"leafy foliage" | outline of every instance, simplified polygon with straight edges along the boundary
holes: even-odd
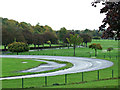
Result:
[[[17,55],[20,51],[21,52],[29,51],[29,49],[28,45],[22,42],[15,42],[8,45],[8,50],[11,52],[17,52]]]
[[[104,0],[104,3],[101,3],[105,6],[100,10],[100,13],[105,13],[106,15],[106,16],[102,22],[104,23],[99,27],[100,32],[101,31],[104,31],[103,36],[101,37],[106,38],[112,37],[110,38],[116,37],[114,38],[120,39],[120,1],[118,2],[113,2],[115,1],[111,2],[105,2]],[[94,2],[92,2],[92,6],[95,6],[95,8],[97,3],[100,3],[101,0],[99,0],[99,2],[97,0]],[[105,30],[106,27],[108,28],[106,29]],[[108,27],[106,26],[108,25]]]
[[[58,36],[60,41],[64,41],[65,36],[67,33],[68,32],[66,28],[64,27],[62,28],[58,31]]]
[[[72,35],[74,34],[70,34],[70,38],[66,38],[69,43],[72,44],[73,44],[74,49],[73,47],[74,51],[74,57],[75,55],[75,51],[76,45],[79,45],[82,41],[82,40],[79,36],[78,34]]]
[[[83,38],[83,41],[86,45],[87,48],[87,43],[92,41],[92,37],[88,34],[80,34],[80,37]]]
[[[51,41],[51,44],[57,44],[58,43],[58,39],[55,33],[51,32],[46,32],[42,35],[44,35],[45,42],[47,43],[47,41]]]
[[[4,49],[6,49],[7,45],[13,42],[14,42],[14,37],[11,33],[6,30],[2,30],[2,45],[4,45]]]
[[[38,34],[36,32],[33,36],[33,43],[34,45],[38,45],[39,48],[39,45],[43,45],[44,43],[44,36],[42,34]]]
[[[89,44],[89,48],[91,48],[95,50],[95,56],[97,56],[97,49],[100,50],[102,50],[102,46],[99,44],[94,43],[90,45]]]
[[[111,52],[110,51],[114,49],[112,47],[108,47],[110,48],[107,48],[107,51]]]
[[[27,44],[30,45],[28,44],[33,44],[33,35],[29,30],[25,30],[23,31],[22,32],[24,37]]]

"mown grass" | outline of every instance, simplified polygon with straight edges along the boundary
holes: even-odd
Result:
[[[87,45],[90,45],[92,43],[100,43],[102,45],[103,49],[104,50],[98,50],[98,56],[95,58],[104,59],[110,61],[111,61],[115,64],[113,66],[108,68],[99,70],[100,74],[99,78],[102,79],[111,78],[112,76],[112,70],[114,71],[113,76],[115,78],[119,77],[118,76],[118,69],[119,63],[118,56],[118,47],[119,49],[118,45],[118,41],[110,40],[93,40],[92,42]],[[118,82],[115,80],[92,82],[89,81],[97,80],[98,78],[98,71],[91,71],[87,72],[84,72],[84,81],[88,81],[89,83],[80,84],[74,85],[71,84],[69,83],[82,82],[82,73],[78,73],[70,74],[67,75],[67,84],[69,84],[71,85],[60,87],[62,88],[66,87],[67,88],[73,88],[71,87],[77,88],[75,87],[84,88],[88,88],[93,86],[94,87],[105,87],[103,86],[110,87],[112,85],[113,87],[118,85]],[[31,52],[19,53],[22,55],[45,55],[62,56],[73,56],[73,49],[60,49],[56,50],[52,49],[54,50],[49,50],[35,51]],[[45,84],[45,78],[43,77],[38,77],[34,78],[28,78],[24,79],[24,87],[43,87]],[[90,58],[95,56],[94,54],[94,50],[84,47],[82,48],[76,48],[76,56],[79,57],[88,57]],[[3,88],[21,88],[21,79],[16,79],[18,80],[3,80]],[[49,76],[48,79],[48,86],[52,85],[56,83],[60,84],[64,84],[65,82],[65,76],[63,75],[58,75],[56,76]],[[103,51],[110,47],[113,47],[113,49],[110,53]],[[15,54],[14,52],[13,54]],[[56,85],[55,87],[57,87]],[[120,75],[119,76],[120,78]]]
[[[31,60],[23,59],[9,58],[2,58],[2,77],[13,76],[17,75],[21,75],[23,73],[17,72],[19,71],[26,70],[31,68],[36,67],[42,64],[46,64],[48,63],[39,61]],[[26,63],[21,63],[23,62],[28,62]]]
[[[2,58],[2,77],[19,76],[23,75],[38,74],[43,73],[52,72],[60,70],[63,70],[69,68],[73,66],[73,64],[65,61],[64,61],[51,60],[41,59],[45,61],[50,61],[55,62],[61,64],[67,64],[65,66],[55,69],[46,71],[38,72],[26,72],[22,73],[24,72],[18,72],[24,70],[25,70],[36,67],[42,64],[46,64],[48,63],[44,62],[32,60],[19,59],[13,58]],[[23,62],[29,62],[27,63],[21,63]]]
[[[98,54],[97,57],[99,58],[104,57],[105,54],[106,57],[111,56],[115,57],[118,56],[118,41],[111,40],[113,41],[109,40],[94,40],[90,43],[87,44],[90,45],[92,43],[100,43],[103,49],[104,50],[98,50]],[[71,48],[69,49],[54,49],[50,50],[52,49],[48,50],[43,50],[37,51],[27,52],[19,53],[19,55],[45,55],[60,56],[73,56],[73,54],[74,50]],[[92,49],[87,48],[89,47],[85,48],[87,47],[84,47],[80,48],[76,48],[76,56],[79,57],[92,57],[90,56],[94,57],[95,55],[95,51]],[[113,49],[110,53],[105,51],[106,50],[108,50],[106,49],[110,47],[113,47]],[[9,55],[16,55],[16,53],[9,53]]]
[[[81,83],[76,84],[72,83],[74,84],[62,85],[53,86],[45,87],[46,88],[118,88],[118,80],[120,79],[112,79],[114,80],[110,80],[96,81],[92,81],[85,83],[81,84]],[[117,85],[116,83],[117,81]]]

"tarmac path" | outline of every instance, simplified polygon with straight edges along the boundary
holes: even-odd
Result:
[[[26,75],[22,76],[18,76],[6,77],[0,78],[0,80],[13,79],[28,78],[36,77],[49,76],[61,75],[65,74],[76,73],[90,71],[102,69],[110,67],[113,65],[113,62],[108,61],[106,60],[98,59],[88,58],[80,57],[76,57],[60,56],[51,56],[35,55],[0,55],[0,57],[13,58],[17,58],[32,59],[36,60],[43,59],[54,60],[65,61],[69,62],[73,64],[73,67],[66,69],[53,72],[44,73],[38,74]],[[60,66],[53,63],[52,65],[54,66],[54,65],[58,67]],[[51,68],[49,66],[49,64],[47,68]],[[41,68],[40,70],[43,69],[45,68]],[[37,69],[38,72],[39,69]],[[34,72],[33,70],[32,72]]]

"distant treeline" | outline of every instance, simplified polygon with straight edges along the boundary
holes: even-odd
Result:
[[[7,46],[7,45],[11,43],[16,41],[17,42],[23,42],[29,45],[33,43],[35,48],[37,44],[39,48],[39,45],[43,45],[43,47],[45,43],[54,44],[63,43],[67,44],[68,43],[66,39],[70,37],[70,34],[76,34],[80,35],[83,39],[83,43],[91,42],[91,39],[94,38],[100,39],[100,38],[102,34],[101,32],[98,32],[98,30],[91,30],[87,29],[83,30],[68,30],[64,27],[60,28],[60,30],[54,30],[49,26],[47,25],[43,26],[39,24],[39,23],[34,26],[29,23],[23,22],[19,22],[14,20],[10,20],[6,18],[1,18],[0,19],[2,19],[2,45],[4,45],[5,50]]]

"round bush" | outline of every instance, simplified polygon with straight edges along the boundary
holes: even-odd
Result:
[[[22,42],[15,42],[8,45],[8,50],[11,52],[18,52],[16,53],[21,52],[29,51],[29,49],[28,45]]]

